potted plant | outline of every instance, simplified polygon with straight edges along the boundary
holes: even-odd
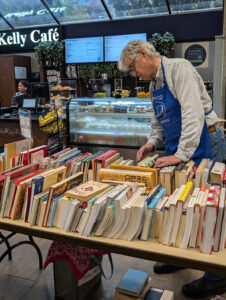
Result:
[[[38,64],[41,65],[53,67],[58,68],[61,66],[64,61],[64,41],[52,41],[50,42],[41,42],[34,48],[35,50],[35,55],[38,61]]]
[[[173,34],[169,32],[165,32],[164,34],[156,33],[155,32],[149,40],[150,42],[160,54],[165,56],[168,57],[173,57],[175,43],[175,39]]]

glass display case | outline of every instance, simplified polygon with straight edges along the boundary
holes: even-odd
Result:
[[[77,97],[77,81],[75,80],[62,80],[59,82],[49,82],[49,86],[50,100],[54,100],[58,99],[66,101],[71,99]]]
[[[124,98],[118,99],[110,97],[106,97],[104,98],[81,98],[71,99],[69,106],[69,126],[70,142],[71,144],[96,145],[122,147],[138,148],[144,144],[145,144],[151,131],[151,126],[150,122],[152,117],[153,111],[152,104],[150,99],[130,98]]]

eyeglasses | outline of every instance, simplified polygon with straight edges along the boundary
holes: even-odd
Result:
[[[137,57],[135,56],[130,64],[129,63],[128,70],[130,72],[135,72],[136,71],[135,62]]]

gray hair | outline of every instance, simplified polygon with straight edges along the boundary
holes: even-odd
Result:
[[[140,40],[136,40],[128,43],[126,47],[123,50],[121,55],[120,60],[118,63],[118,68],[122,71],[128,71],[124,63],[124,59],[127,58],[131,59],[132,60],[139,54],[139,50],[142,49],[144,49],[147,53],[149,56],[156,57],[160,57],[160,56],[159,52],[156,51],[154,47],[150,42],[145,42]]]

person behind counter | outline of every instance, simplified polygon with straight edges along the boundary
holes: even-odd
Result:
[[[212,108],[212,102],[206,90],[202,79],[196,70],[189,61],[181,58],[175,58],[169,59],[159,54],[155,49],[151,43],[140,41],[132,41],[123,49],[118,67],[122,70],[130,71],[134,77],[138,76],[145,80],[150,80],[150,89],[154,112],[152,120],[152,130],[151,135],[147,143],[141,147],[137,154],[137,161],[141,161],[142,157],[152,151],[158,145],[165,141],[165,156],[156,160],[155,167],[163,167],[169,165],[173,165],[193,159],[197,166],[203,158],[210,158],[216,161],[223,162],[225,151],[225,142],[224,135],[216,114]],[[182,290],[185,296],[192,298],[202,298],[226,292],[226,277],[211,273],[205,272],[204,276],[183,286]],[[155,263],[154,268],[154,273],[171,273],[182,268],[164,263]]]
[[[18,84],[18,92],[15,93],[12,98],[11,102],[11,106],[17,106],[21,107],[23,99],[30,98],[31,98],[30,87],[30,86],[29,82],[25,80],[21,80]]]

